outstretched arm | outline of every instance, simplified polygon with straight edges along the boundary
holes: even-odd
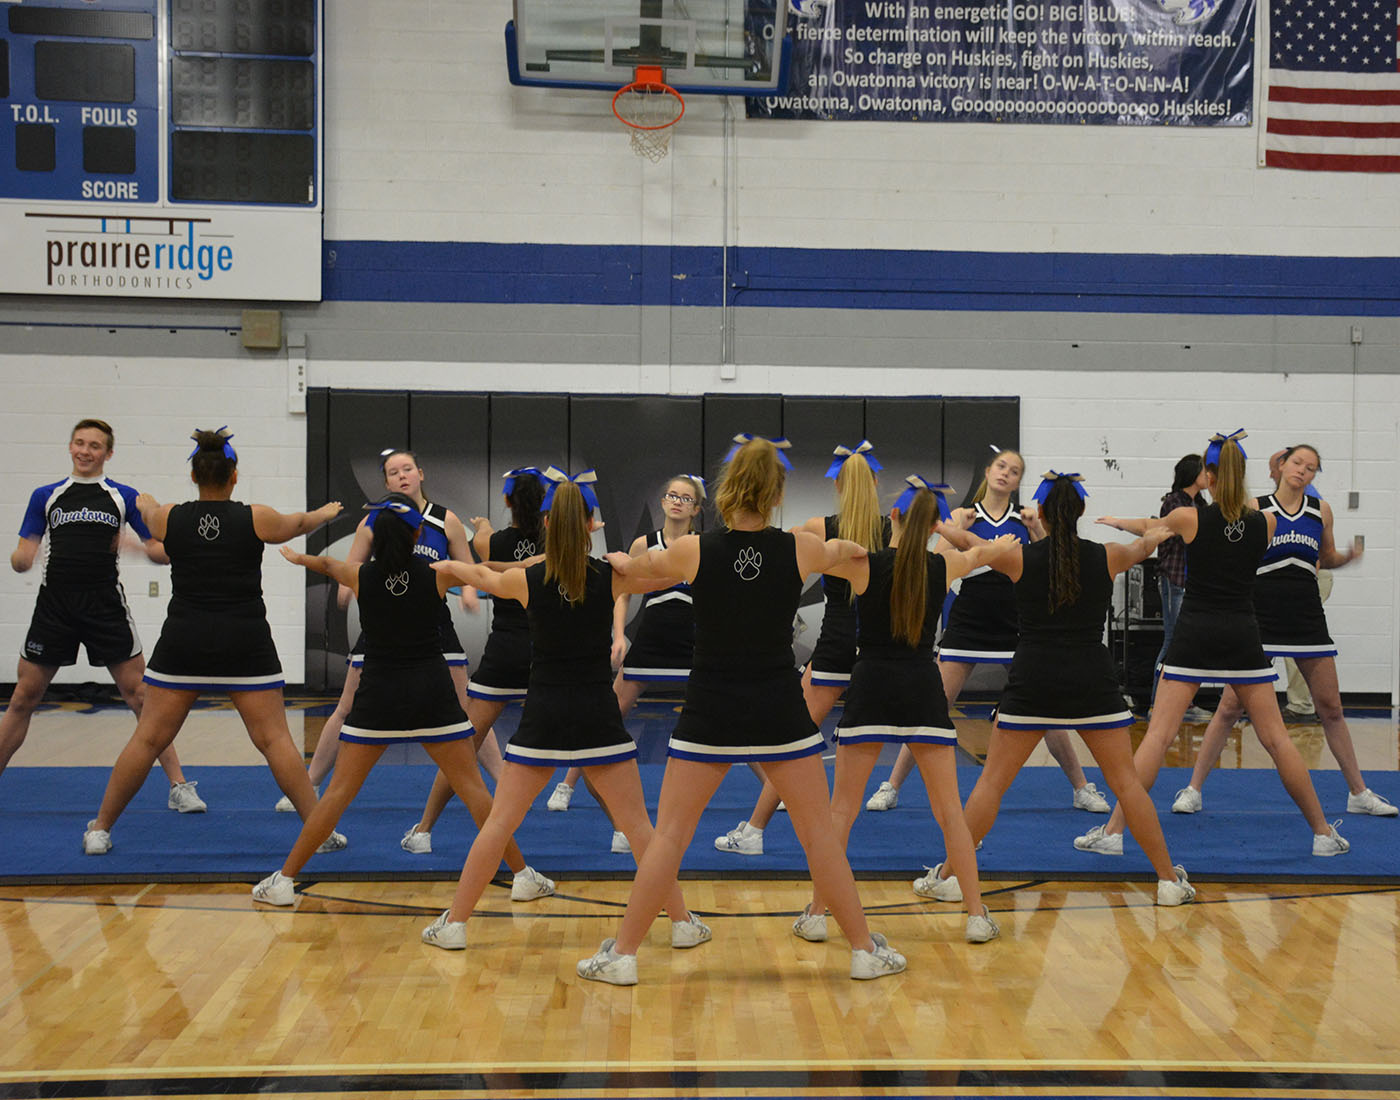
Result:
[[[314,530],[332,519],[343,510],[340,501],[332,501],[313,511],[284,514],[266,505],[251,505],[255,534],[265,543],[279,544]]]
[[[1167,536],[1178,535],[1187,543],[1194,541],[1198,528],[1197,510],[1193,505],[1174,509],[1162,517],[1134,517],[1130,518],[1109,516],[1102,516],[1095,522],[1142,537],[1149,530],[1155,527],[1164,525],[1168,530]]]
[[[636,557],[620,552],[609,553],[607,558],[615,573],[629,580],[650,580],[667,582],[646,587],[627,586],[625,590],[629,592],[649,591],[682,581],[689,582],[695,580],[700,558],[698,535],[687,535],[677,540],[664,549],[654,548]]]
[[[297,551],[284,545],[280,550],[283,557],[294,565],[300,565],[309,570],[329,577],[348,589],[353,594],[358,595],[359,573],[360,565],[326,556],[312,556]]]
[[[1014,534],[1006,534],[990,541],[978,539],[975,545],[964,551],[959,551],[940,544],[936,551],[945,557],[948,583],[985,565],[1005,574],[1013,580],[1019,579],[1022,567],[1022,544]]]
[[[1108,573],[1112,576],[1116,576],[1148,557],[1160,543],[1173,536],[1172,530],[1163,523],[1149,528],[1142,537],[1130,543],[1111,543],[1106,546]]]
[[[827,573],[849,561],[868,556],[864,546],[850,540],[834,539],[825,541],[804,529],[795,533],[796,555],[799,572],[804,578],[813,573]]]
[[[438,561],[431,566],[442,576],[447,576],[456,582],[472,585],[495,596],[515,600],[523,606],[528,606],[528,588],[524,569],[517,565],[508,567],[502,572],[486,565],[453,561]]]

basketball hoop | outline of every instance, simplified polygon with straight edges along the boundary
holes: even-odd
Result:
[[[635,69],[635,80],[615,92],[612,103],[614,114],[630,131],[631,146],[636,154],[657,162],[667,156],[672,128],[685,113],[684,99],[675,89],[666,84],[661,67],[643,66]]]

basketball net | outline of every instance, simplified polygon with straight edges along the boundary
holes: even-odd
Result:
[[[668,154],[672,129],[685,113],[685,104],[681,94],[665,83],[660,67],[643,66],[636,69],[634,81],[618,90],[613,99],[613,110],[616,116],[630,131],[630,143],[635,154],[657,163]]]

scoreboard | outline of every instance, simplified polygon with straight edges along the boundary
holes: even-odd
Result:
[[[271,300],[321,300],[323,141],[323,0],[0,0],[0,245],[7,260],[0,268],[0,293]]]

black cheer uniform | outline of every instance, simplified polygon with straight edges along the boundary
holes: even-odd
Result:
[[[849,685],[856,656],[857,634],[857,614],[849,583],[842,578],[823,575],[821,579],[825,600],[819,637],[810,659],[811,682],[815,685],[845,688]],[[824,533],[827,540],[839,538],[839,516],[831,515],[824,518]],[[883,521],[880,549],[888,547],[892,532],[890,519],[886,517]]]
[[[1258,566],[1254,597],[1254,607],[1264,651],[1270,657],[1312,658],[1337,656],[1337,647],[1330,635],[1317,582],[1318,565],[1324,528],[1321,498],[1305,494],[1295,514],[1286,512],[1273,494],[1257,498],[1260,510],[1275,515],[1276,531]]]
[[[1083,540],[1078,541],[1080,594],[1074,602],[1049,611],[1050,539],[1022,547],[1022,577],[1014,585],[1021,634],[997,712],[997,725],[1002,729],[1037,730],[1066,728],[1092,730],[1127,727],[1135,720],[1124,704],[1112,658],[1102,639],[1113,587],[1104,544]]]
[[[769,527],[758,531],[720,529],[700,535],[700,563],[691,587],[695,602],[696,632],[695,658],[682,712],[669,743],[669,754],[680,758],[731,763],[752,760],[790,759],[821,752],[824,742],[806,707],[792,651],[792,625],[803,583],[796,564],[794,534]]]
[[[1256,572],[1268,542],[1266,519],[1260,512],[1247,508],[1239,520],[1227,524],[1217,503],[1198,511],[1198,533],[1187,546],[1187,582],[1180,615],[1162,668],[1165,679],[1195,683],[1273,683],[1277,677],[1262,647],[1253,602]]]
[[[671,587],[646,594],[639,612],[636,636],[626,654],[622,670],[623,680],[647,682],[683,682],[688,679],[693,661],[695,626],[692,596],[689,583],[682,582]],[[664,531],[657,530],[648,539],[648,549],[666,549]]]
[[[440,646],[439,615],[441,604],[435,571],[419,556],[413,555],[406,570],[390,573],[374,559],[360,565],[358,601],[363,627],[364,652],[361,679],[339,739],[357,743],[442,742],[471,737],[473,729],[461,707],[449,668]]]
[[[934,652],[939,615],[947,587],[945,558],[925,551],[927,592],[922,634],[916,647],[893,637],[890,608],[896,550],[885,549],[869,556],[869,582],[858,598],[858,650],[842,717],[835,732],[839,745],[872,742],[956,744],[957,735],[948,714],[948,706]]]
[[[624,728],[613,686],[610,659],[613,609],[612,568],[605,560],[588,559],[584,599],[571,604],[564,597],[556,580],[545,581],[545,562],[536,563],[525,570],[529,596],[526,608],[532,653],[528,689],[519,727],[503,754],[506,761],[533,766],[593,766],[635,759],[638,751]]]
[[[141,644],[118,577],[118,546],[121,527],[127,523],[144,542],[152,537],[136,507],[136,490],[107,478],[69,477],[33,490],[18,534],[24,539],[46,539],[39,562],[41,582],[31,622],[20,656],[48,668],[75,664],[80,643],[85,648],[89,664],[111,666],[141,654]]]
[[[171,562],[172,594],[160,635],[144,675],[144,682],[169,689],[238,691],[276,689],[284,687],[283,673],[267,621],[261,586],[261,566],[265,545],[255,532],[251,506],[231,500],[196,500],[175,505],[169,512],[163,544]]]
[[[479,666],[468,686],[469,697],[501,701],[519,700],[526,697],[529,680],[531,655],[529,625],[526,610],[518,601],[492,597],[492,623]],[[543,539],[538,545],[518,528],[511,526],[489,535],[488,560],[501,562],[522,561],[542,551]]]
[[[948,622],[939,646],[939,659],[946,662],[1010,664],[1015,653],[1018,635],[1017,604],[1011,580],[987,566],[981,566],[964,576],[950,612]],[[1014,505],[1009,503],[1001,518],[993,518],[981,501],[973,505],[976,517],[968,530],[988,542],[1010,532],[1026,545],[1030,545],[1030,535]]]

